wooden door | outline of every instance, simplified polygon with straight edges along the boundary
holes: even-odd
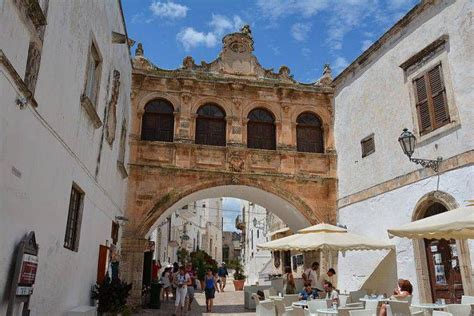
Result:
[[[300,152],[308,152],[323,153],[324,151],[322,137],[322,132],[320,128],[312,126],[297,126],[297,150]]]
[[[259,122],[253,122],[248,122],[247,136],[247,140],[248,144],[246,145],[250,148],[265,149],[275,150],[276,148],[275,125],[273,123]]]
[[[219,146],[226,146],[226,123],[225,119],[221,118],[204,118],[198,117],[196,124],[196,138],[195,140],[196,144],[201,144]]]
[[[108,252],[109,248],[107,246],[101,245],[99,247],[98,265],[97,274],[97,283],[101,285],[104,281],[107,272],[108,262]]]
[[[463,293],[463,288],[460,270],[459,260],[457,248],[455,240],[425,240],[425,245],[432,292],[433,300],[435,302],[439,299],[445,299],[447,303],[460,303]]]

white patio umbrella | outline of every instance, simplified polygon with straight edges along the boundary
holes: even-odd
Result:
[[[312,251],[317,250],[340,251],[363,250],[388,250],[396,248],[392,243],[379,240],[375,240],[367,237],[348,232],[347,229],[328,224],[323,223],[300,230],[296,234],[262,244],[257,245],[257,248],[275,251],[278,250]]]
[[[420,239],[424,238],[429,239],[474,239],[474,206],[468,206],[448,211],[419,220],[407,224],[400,227],[388,230],[389,237],[392,238],[396,236],[401,237],[405,237],[413,239]]]

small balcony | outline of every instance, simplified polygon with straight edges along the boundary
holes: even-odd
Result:
[[[240,230],[245,230],[245,223],[243,219],[242,215],[238,215],[235,220],[235,227]]]

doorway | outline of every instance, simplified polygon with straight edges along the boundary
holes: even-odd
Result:
[[[440,299],[445,299],[447,303],[460,303],[461,298],[464,293],[460,266],[459,253],[455,240],[449,240],[425,239],[424,242],[428,268],[432,297],[434,302]],[[445,206],[439,203],[435,203],[427,208],[424,218],[448,211]]]

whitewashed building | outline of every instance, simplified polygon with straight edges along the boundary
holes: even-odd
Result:
[[[387,229],[457,207],[467,205],[465,201],[474,197],[474,105],[474,19],[473,2],[466,0],[454,1],[422,1],[409,12],[350,65],[334,80],[335,92],[335,137],[338,154],[338,221],[348,226],[349,231],[388,241]],[[392,289],[397,277],[411,280],[414,286],[415,301],[429,301],[441,298],[452,301],[464,294],[473,295],[472,266],[474,251],[472,244],[465,241],[457,242],[413,240],[395,238],[396,256],[381,252],[367,252],[347,253],[339,256],[338,282],[341,291],[364,287],[375,289],[376,285]],[[411,162],[401,149],[397,139],[405,127],[417,137],[417,144],[413,158],[435,159],[443,157],[438,172]]]
[[[163,264],[171,264],[178,261],[177,252],[178,248],[183,248],[190,252],[200,249],[205,251],[217,261],[222,263],[222,225],[223,221],[222,206],[222,197],[215,199],[208,199],[196,201],[189,204],[173,213],[159,222],[156,228],[151,235],[151,240],[155,241],[155,259],[159,260]]]
[[[0,314],[6,315],[13,279],[14,255],[19,242],[27,233],[34,231],[39,248],[37,276],[30,302],[31,315],[61,315],[77,306],[90,305],[90,290],[98,275],[106,271],[107,247],[119,240],[117,216],[123,216],[123,202],[127,181],[127,146],[126,141],[129,119],[131,66],[128,42],[120,1],[59,1],[37,0],[26,1],[0,0],[0,234]],[[15,304],[13,314],[18,314],[21,304]],[[99,265],[99,250],[102,245],[102,260]]]

